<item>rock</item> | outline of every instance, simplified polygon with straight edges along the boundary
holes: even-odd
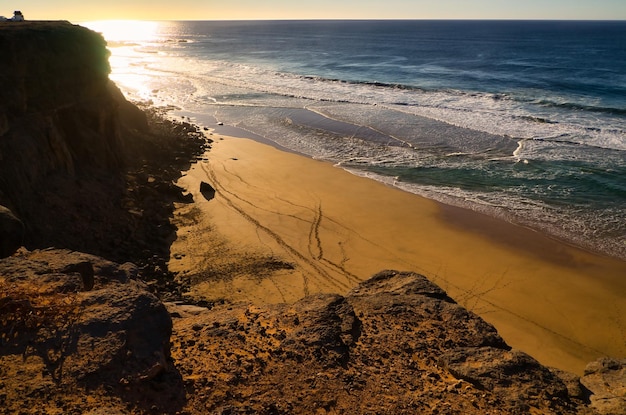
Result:
[[[72,328],[78,333],[76,340],[76,357],[68,358],[64,369],[76,379],[99,383],[104,381],[117,382],[123,379],[134,381],[150,379],[167,368],[166,360],[169,356],[169,337],[171,333],[171,319],[162,303],[143,286],[134,281],[121,286],[109,287],[80,295],[80,305],[83,310],[79,319]]]
[[[203,181],[200,184],[200,190],[201,194],[205,197],[206,200],[210,200],[214,198],[215,196],[216,190],[209,184]]]
[[[304,360],[315,359],[324,365],[335,365],[342,362],[346,363],[349,359],[349,348],[360,336],[360,323],[351,306],[342,296],[330,294],[320,294],[307,297],[295,304],[293,310],[298,317],[298,323],[292,331],[282,339],[281,345],[284,349],[293,351],[294,354],[300,354]]]
[[[172,353],[189,389],[203,392],[188,396],[188,408],[200,408],[197,413],[219,413],[225,408],[233,408],[231,413],[269,413],[267,408],[275,408],[272,413],[306,414],[311,413],[460,413],[467,414],[506,413],[579,414],[578,401],[571,400],[563,382],[549,370],[527,355],[508,346],[492,326],[454,302],[444,291],[419,274],[384,270],[343,296],[332,294],[311,295],[293,304],[253,306],[246,304],[217,304],[204,312],[175,319]]]
[[[209,312],[209,309],[206,307],[202,307],[190,304],[177,304],[173,302],[166,302],[164,304],[171,315],[179,318],[193,316]]]
[[[178,199],[179,202],[182,203],[189,204],[194,202],[193,196],[191,193],[183,194],[181,193]]]
[[[0,260],[0,272],[6,297],[2,304],[21,305],[13,310],[39,310],[34,316],[36,324],[26,322],[23,329],[15,336],[4,338],[10,340],[0,355],[13,355],[20,361],[25,353],[37,357],[56,382],[87,385],[92,388],[102,384],[115,385],[122,379],[132,383],[150,379],[168,368],[169,348],[172,321],[163,304],[152,294],[148,292],[145,284],[126,278],[116,278],[127,273],[128,264],[122,266],[91,255],[64,250],[50,249],[41,251],[23,252],[18,255]],[[13,327],[21,325],[19,313],[14,319]]]
[[[626,359],[620,359],[602,358],[588,364],[581,379],[581,383],[592,392],[590,398],[592,407],[599,413],[605,415],[621,415],[626,414]]]
[[[18,248],[22,246],[24,234],[24,225],[9,209],[3,206],[0,206],[0,258],[3,258],[12,255]]]
[[[398,295],[415,294],[440,299],[451,303],[455,303],[452,299],[448,297],[446,292],[423,276],[419,274],[407,272],[401,272],[390,270],[386,270],[378,273],[362,283],[356,288],[351,291],[348,295],[355,297],[362,296],[370,296],[382,293],[389,293]]]
[[[569,396],[573,398],[577,399],[585,403],[590,403],[589,398],[591,393],[586,387],[582,385],[580,377],[572,373],[568,372],[555,368],[550,368],[550,371],[554,373],[565,385],[567,389]]]
[[[395,320],[404,320],[404,316],[412,316],[405,323],[412,326],[419,324],[416,328],[425,341],[434,349],[457,347],[472,347],[491,346],[507,350],[511,349],[498,334],[494,327],[456,303],[439,287],[420,274],[410,272],[384,271],[375,275],[369,280],[365,281],[348,293],[348,300],[359,316],[361,303],[369,313],[374,312],[374,316],[394,316]]]
[[[534,400],[550,402],[554,398],[568,398],[568,392],[564,383],[547,368],[541,365],[534,359],[521,351],[513,350],[506,350],[490,347],[480,347],[478,348],[457,348],[443,354],[440,359],[440,364],[446,368],[456,378],[467,381],[479,389],[493,392],[501,398],[508,401],[512,404],[519,404],[519,409],[526,412]]]

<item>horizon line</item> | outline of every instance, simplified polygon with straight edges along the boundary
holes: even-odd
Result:
[[[626,22],[626,19],[593,19],[539,18],[250,18],[228,19],[150,19],[130,18],[126,19],[110,18],[96,19],[80,20],[76,22],[109,21],[141,21],[164,22],[195,22],[205,21],[222,22],[266,21],[341,21],[504,21],[551,22]],[[54,20],[33,20],[27,21],[56,21]],[[60,19],[57,21],[70,21],[67,19]]]

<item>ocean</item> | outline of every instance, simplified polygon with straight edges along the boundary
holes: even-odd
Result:
[[[176,22],[93,22],[83,24],[103,33],[109,44],[112,78],[130,99],[168,108],[172,116],[184,118],[223,133],[249,137],[335,164],[349,171],[448,204],[461,206],[525,226],[588,249],[626,260],[626,21],[418,21],[198,21]]]

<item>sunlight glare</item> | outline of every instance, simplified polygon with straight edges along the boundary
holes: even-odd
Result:
[[[107,42],[126,42],[124,43],[152,41],[156,39],[159,23],[154,21],[122,20],[110,20],[106,21],[96,21],[83,23],[83,25],[97,32],[101,33]]]
[[[114,81],[122,90],[127,97],[137,100],[144,101],[150,100],[151,95],[151,87],[147,84],[149,77],[145,76],[148,66],[152,63],[152,59],[140,50],[159,40],[159,22],[151,21],[117,20],[97,21],[80,23],[84,26],[101,34],[107,42],[107,46],[111,54],[109,58],[111,69],[110,79]]]

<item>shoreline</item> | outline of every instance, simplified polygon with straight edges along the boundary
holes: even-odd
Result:
[[[178,206],[174,222],[180,230],[171,250],[170,269],[191,283],[190,295],[193,299],[240,301],[258,303],[292,302],[306,295],[318,292],[343,293],[382,269],[419,272],[445,289],[452,298],[494,325],[509,344],[530,354],[544,364],[580,374],[589,361],[603,355],[626,356],[626,342],[623,338],[621,317],[626,311],[626,301],[620,293],[626,292],[626,285],[619,277],[626,274],[626,263],[565,244],[531,230],[464,209],[446,205],[352,174],[329,163],[282,151],[249,139],[214,135],[212,149],[178,183],[193,194],[195,204]],[[216,189],[215,199],[207,200],[199,193],[199,181],[206,181]]]
[[[204,125],[208,123],[217,125],[209,129],[217,136],[225,136],[249,139],[259,143],[267,145],[284,152],[291,153],[307,158],[329,163],[354,175],[376,181],[395,188],[401,191],[410,193],[419,197],[431,200],[445,207],[471,212],[478,217],[483,216],[491,218],[499,222],[503,221],[518,227],[523,230],[535,232],[560,243],[598,255],[626,262],[626,254],[618,249],[600,245],[596,242],[590,243],[579,236],[556,229],[552,226],[541,225],[537,222],[531,223],[515,213],[504,209],[488,209],[478,206],[469,206],[453,196],[439,197],[432,195],[426,195],[418,191],[413,191],[392,182],[389,177],[380,176],[376,178],[371,177],[363,171],[358,169],[344,166],[336,161],[313,157],[309,154],[288,148],[272,140],[240,127],[222,124],[212,115],[195,113],[182,110],[171,112],[170,118],[175,121],[181,118],[193,124]],[[351,133],[347,130],[343,132],[349,135]],[[205,132],[210,128],[204,127]],[[303,111],[311,111],[307,109]]]

